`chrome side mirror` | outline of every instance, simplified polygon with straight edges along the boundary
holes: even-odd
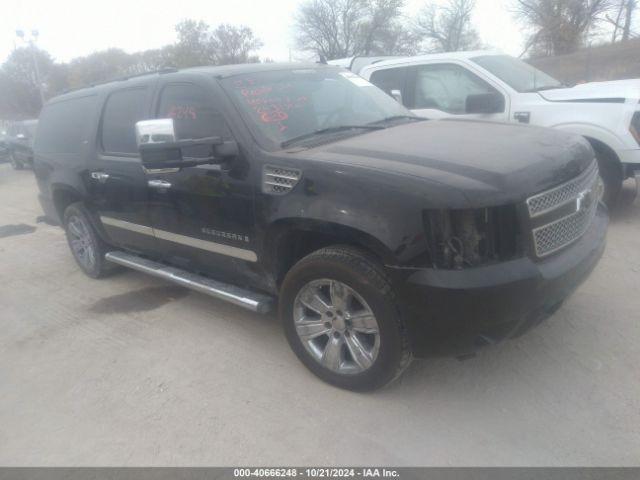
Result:
[[[390,94],[396,101],[402,105],[403,103],[402,93],[401,90],[397,89],[392,89],[390,92]]]
[[[207,164],[218,164],[231,157],[237,156],[239,152],[238,144],[234,141],[224,141],[219,137],[209,137],[194,139],[177,140],[173,118],[157,119],[140,121],[135,124],[137,146],[143,166],[148,170],[155,170],[178,169]],[[211,154],[205,157],[183,157],[183,150],[195,146],[207,146]]]
[[[171,168],[178,168],[183,165],[182,150],[176,138],[173,118],[138,121],[135,126],[136,140],[142,163],[145,168],[153,170]]]
[[[138,148],[145,145],[155,144],[153,145],[161,144],[176,143],[176,137],[174,123],[173,119],[169,118],[161,119],[146,120],[137,122],[135,126],[136,134],[136,139]]]

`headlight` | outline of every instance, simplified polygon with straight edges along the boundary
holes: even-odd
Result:
[[[434,268],[451,269],[459,269],[475,267],[494,262],[505,261],[523,255],[523,245],[515,205],[471,210],[428,210],[423,212],[423,219],[429,250],[430,262]]]
[[[632,118],[631,124],[629,128],[630,132],[634,137],[637,143],[640,145],[640,112],[635,112],[634,116]]]

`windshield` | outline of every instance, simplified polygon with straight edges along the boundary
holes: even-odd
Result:
[[[506,83],[520,93],[533,92],[547,89],[562,88],[563,84],[549,75],[518,59],[505,55],[490,55],[472,58],[473,61]]]
[[[366,133],[370,129],[357,127],[370,125],[394,117],[415,116],[388,95],[357,75],[339,69],[320,68],[316,69],[285,70],[262,72],[235,76],[222,80],[223,85],[262,144],[268,148],[277,148],[291,140],[317,134],[334,132],[342,127],[341,134],[353,134]]]

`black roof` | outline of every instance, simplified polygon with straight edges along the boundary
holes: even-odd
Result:
[[[54,101],[63,100],[96,92],[103,89],[108,89],[117,84],[124,82],[137,80],[165,74],[177,74],[181,73],[200,74],[208,76],[229,77],[235,75],[247,74],[261,72],[296,69],[323,68],[339,68],[334,66],[314,63],[252,63],[248,64],[240,64],[220,66],[205,66],[180,69],[168,68],[156,71],[116,78],[100,83],[74,89],[52,98],[50,101]]]

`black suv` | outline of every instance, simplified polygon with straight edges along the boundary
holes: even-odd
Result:
[[[265,64],[166,71],[75,91],[51,100],[42,111],[35,151],[35,170],[46,215],[63,223],[74,259],[89,277],[104,277],[116,263],[155,275],[261,313],[277,306],[289,344],[303,363],[320,378],[346,389],[363,390],[378,388],[398,376],[414,356],[467,355],[486,345],[521,334],[553,313],[594,268],[603,251],[608,217],[600,202],[601,186],[593,151],[583,138],[548,129],[473,121],[429,121],[413,115],[378,88],[342,69],[319,65]]]
[[[27,166],[32,166],[33,160],[33,148],[38,122],[38,120],[27,120],[23,121],[14,122],[8,127],[4,141],[8,156],[12,166],[15,169],[22,169]]]

